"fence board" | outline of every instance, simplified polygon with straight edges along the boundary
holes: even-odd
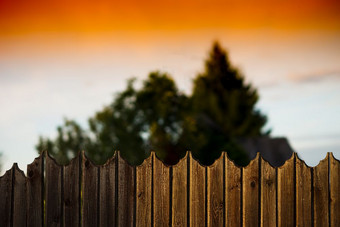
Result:
[[[190,187],[189,185],[190,191],[189,201],[190,209],[189,207],[190,213],[190,226],[198,227],[201,226],[205,226],[206,222],[205,216],[206,212],[206,205],[205,207],[206,199],[205,193],[206,187],[206,167],[200,165],[199,162],[193,159],[190,152],[189,156],[190,164]]]
[[[312,189],[311,185],[312,181],[311,168],[306,165],[304,161],[302,161],[295,153],[296,157],[296,225],[299,226],[312,226]]]
[[[80,194],[80,174],[81,156],[81,152],[66,166],[64,166],[64,176],[63,174],[64,181],[64,197],[63,205],[64,213],[63,211],[64,217],[64,226],[75,227],[80,226],[80,205],[81,207],[80,199],[81,201]]]
[[[43,212],[44,214],[43,205],[43,198],[44,200],[43,193],[44,180],[43,171],[44,173],[43,164],[43,158],[45,155],[43,152],[39,157],[35,159],[32,163],[27,166],[27,226],[34,226],[39,227],[43,226]]]
[[[188,156],[187,154],[184,158],[179,161],[179,163],[174,166],[173,167],[173,181],[172,188],[173,186],[172,193],[172,222],[173,226],[177,226],[179,227],[186,226],[187,224],[187,197],[188,193],[187,189],[188,165],[187,167],[188,161]]]
[[[119,154],[101,166],[96,166],[82,154],[73,159],[68,166],[60,166],[47,153],[43,153],[27,167],[27,178],[16,164],[0,178],[0,226],[158,226],[299,226],[340,226],[339,214],[340,210],[339,198],[340,176],[340,162],[330,154],[315,167],[309,167],[295,154],[281,167],[274,168],[258,155],[247,167],[240,168],[227,158],[225,152],[212,166],[202,166],[189,154],[173,166],[164,165],[153,153],[140,166],[134,167],[128,164]]]
[[[274,167],[273,167],[266,161],[262,158],[259,158],[261,159],[261,226],[276,226],[276,192],[277,194],[276,185],[276,171]]]
[[[154,183],[153,194],[154,202],[153,200],[154,214],[154,226],[169,226],[170,224],[170,168],[172,168],[165,165],[155,156],[153,160],[154,161],[153,168],[154,168],[153,173]]]
[[[12,169],[8,170],[0,179],[0,226],[7,227],[11,226],[11,214],[12,208],[11,210],[12,202],[12,178],[13,170],[13,166]]]
[[[26,226],[26,178],[24,172],[19,169],[16,163],[14,164],[13,173],[14,177],[13,182],[13,194],[14,192],[13,199],[13,226]]]
[[[152,202],[152,175],[153,155],[150,155],[141,165],[136,167],[136,226],[151,226],[152,222],[152,214],[151,210]]]
[[[328,178],[328,159],[329,155],[327,155],[326,158],[321,161],[320,162],[317,166],[313,168],[313,172],[314,200],[314,226],[328,226],[329,224],[329,206],[328,202],[329,198],[328,183],[329,179]]]
[[[340,224],[340,163],[338,159],[337,161],[331,153],[329,157],[330,159],[330,209],[330,216],[331,218],[330,223],[332,227],[339,226]]]
[[[260,157],[258,152],[256,158],[249,163],[248,166],[243,168],[243,200],[242,198],[243,204],[243,226],[256,226],[259,221],[259,165]]]
[[[228,157],[226,153],[225,156],[225,192],[225,197],[226,215],[225,213],[226,219],[226,226],[241,226],[241,189],[242,185],[241,172],[241,168],[237,167]]]
[[[208,221],[207,219],[208,226],[216,227],[219,226],[224,226],[224,151],[219,158],[213,164],[207,167],[207,178],[208,176],[207,183],[207,213]]]
[[[130,166],[120,155],[118,151],[118,216],[117,218],[118,226],[123,226],[125,227],[134,225],[135,215],[135,207],[134,209],[135,201],[135,167]]]
[[[62,186],[62,172],[63,167],[57,164],[53,158],[51,158],[46,152],[46,220],[45,222],[47,226],[62,226],[62,192],[61,194]]]
[[[82,198],[83,203],[82,208],[82,222],[83,226],[87,227],[98,226],[99,222],[99,214],[100,210],[99,203],[99,170],[97,166],[96,166],[87,158],[83,151],[82,156],[82,193],[83,200]]]
[[[277,172],[278,176],[277,180],[278,206],[278,226],[294,226],[295,224],[295,186],[295,172],[294,174],[295,158],[293,154],[290,159],[286,161],[284,165],[280,167],[278,167]]]
[[[103,165],[99,166],[100,172],[100,187],[99,185],[100,193],[99,203],[100,209],[99,217],[100,223],[99,221],[99,226],[113,226],[116,222],[115,217],[116,209],[115,205],[116,205],[115,197],[116,193],[116,184],[115,186],[116,178],[115,180],[116,174],[116,155],[110,159]]]

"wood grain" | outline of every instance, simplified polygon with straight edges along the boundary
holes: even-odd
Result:
[[[83,202],[82,209],[82,226],[87,227],[98,226],[99,222],[99,214],[100,210],[99,203],[99,175],[99,171],[98,167],[93,164],[85,155],[83,151],[82,160],[82,204]]]
[[[188,183],[187,185],[188,170],[187,166],[188,162],[188,155],[187,155],[177,163],[173,168],[172,201],[172,225],[175,226],[179,227],[186,226],[187,224],[187,198],[188,193],[187,189]]]
[[[276,191],[277,193],[276,186],[276,171],[274,167],[273,167],[266,161],[261,157],[261,226],[276,226]]]
[[[153,184],[154,182],[153,189],[153,196],[154,202],[153,200],[154,220],[154,226],[158,227],[163,226],[170,226],[170,168],[172,168],[165,165],[155,156],[153,160],[154,161],[153,166]]]
[[[298,157],[295,153],[296,157],[296,225],[299,226],[312,226],[312,188],[311,184],[312,182],[311,168],[306,165],[305,162],[298,158]]]
[[[259,154],[258,152],[256,158],[249,163],[248,166],[243,168],[243,200],[242,198],[243,204],[243,226],[257,226],[259,222],[259,204],[260,200],[259,195]]]
[[[27,166],[27,226],[33,226],[40,227],[44,225],[43,215],[44,211],[43,206],[43,202],[44,198],[43,194],[44,180],[43,171],[44,173],[43,164],[43,158],[45,155],[43,152],[40,156],[35,159],[32,163]]]
[[[8,170],[0,179],[0,226],[6,227],[10,227],[12,223],[11,224],[12,198],[12,178],[13,170],[13,166],[12,169]]]
[[[135,215],[135,211],[134,207],[135,203],[135,167],[131,166],[121,157],[118,152],[118,210],[117,225],[126,227],[134,225]]]
[[[207,183],[208,181],[207,190],[207,213],[208,221],[207,219],[208,226],[215,227],[220,226],[224,226],[224,182],[224,152],[212,165],[207,167],[207,178],[208,176]]]
[[[225,162],[225,167],[226,171],[225,176],[225,184],[226,189],[225,190],[226,222],[226,226],[241,226],[241,190],[242,185],[241,172],[241,168],[236,166],[228,157],[226,153]]]
[[[63,167],[57,164],[54,159],[52,159],[46,152],[46,191],[45,189],[46,195],[46,220],[45,222],[47,226],[62,226],[63,219],[62,198],[62,177]]]
[[[100,172],[100,193],[99,204],[100,208],[99,219],[99,226],[113,226],[116,222],[116,215],[115,217],[116,209],[116,181],[116,156],[111,157],[103,166],[99,166]]]
[[[339,160],[336,160],[332,154],[329,155],[330,161],[330,211],[330,215],[331,219],[330,221],[331,227],[333,227],[340,226],[340,164]]]
[[[314,226],[328,226],[329,224],[329,199],[328,180],[329,182],[328,175],[328,161],[329,155],[327,155],[326,158],[319,162],[317,166],[313,168],[313,172],[314,200]]]
[[[206,167],[200,165],[197,161],[192,158],[191,153],[189,154],[190,166],[190,201],[189,200],[190,209],[189,207],[190,213],[190,226],[196,227],[201,226],[205,226],[206,221],[205,216],[206,210],[205,203],[206,198],[205,194],[206,186]]]
[[[152,202],[152,173],[153,157],[151,154],[141,165],[136,167],[136,191],[137,189],[136,196],[136,226],[151,226],[152,220],[152,214],[151,210]]]
[[[14,177],[13,178],[13,191],[14,195],[13,196],[13,226],[26,226],[26,196],[26,178],[24,172],[19,169],[17,165],[18,164],[14,164],[13,173]]]
[[[278,179],[277,185],[278,185],[277,191],[278,195],[278,226],[294,226],[295,224],[295,172],[294,174],[295,158],[293,154],[290,159],[285,162],[285,164],[277,169]]]
[[[80,199],[81,201],[80,194],[80,174],[81,156],[80,152],[68,165],[63,167],[64,169],[64,176],[63,174],[64,182],[64,186],[63,190],[64,190],[63,202],[64,216],[64,226],[76,227],[80,225],[80,205],[81,207]]]

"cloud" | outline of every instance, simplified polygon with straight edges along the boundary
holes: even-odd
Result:
[[[298,83],[310,83],[319,82],[323,80],[333,79],[338,80],[340,81],[340,69],[336,69],[332,70],[324,70],[302,74],[294,74],[289,76],[290,81]]]

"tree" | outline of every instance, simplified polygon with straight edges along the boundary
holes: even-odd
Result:
[[[134,79],[128,81],[127,88],[122,92],[117,94],[113,102],[95,114],[95,116],[89,119],[89,130],[85,131],[74,121],[65,120],[64,126],[58,128],[58,137],[53,141],[47,138],[40,137],[39,143],[36,147],[38,151],[47,150],[60,163],[65,164],[81,150],[85,150],[88,157],[96,163],[101,164],[114,154],[114,150],[120,150],[122,156],[132,164],[140,164],[149,154],[151,150],[155,150],[158,157],[168,163],[173,163],[179,159],[177,154],[186,152],[176,143],[181,133],[181,128],[180,123],[186,107],[185,103],[188,99],[185,95],[179,92],[174,82],[169,75],[158,72],[152,72],[144,82],[143,86],[140,90],[136,90],[133,85]]]
[[[194,126],[187,130],[186,134],[195,134],[199,139],[200,143],[191,142],[192,146],[192,150],[196,152],[198,159],[203,160],[205,164],[211,164],[215,159],[219,157],[222,150],[228,151],[229,156],[239,164],[244,165],[248,163],[247,156],[234,139],[241,137],[253,137],[263,135],[262,129],[266,122],[266,117],[259,112],[255,107],[259,97],[256,90],[248,84],[245,84],[244,79],[240,71],[233,67],[228,58],[226,51],[221,48],[219,43],[215,42],[208,58],[205,63],[205,71],[197,76],[194,82],[193,92],[191,97],[192,107],[192,119]]]
[[[209,57],[205,63],[205,71],[197,76],[195,80],[192,95],[188,96],[180,92],[172,78],[167,73],[151,72],[140,89],[135,89],[133,79],[129,81],[125,90],[117,95],[111,104],[105,107],[89,120],[89,126],[87,131],[82,129],[76,122],[66,120],[64,126],[58,128],[58,137],[54,140],[41,138],[37,146],[37,151],[48,150],[60,163],[65,163],[80,150],[86,150],[89,157],[97,163],[103,163],[113,154],[114,150],[120,150],[123,157],[132,164],[140,164],[149,154],[151,150],[155,151],[158,157],[168,164],[174,164],[183,156],[187,150],[191,150],[196,158],[203,164],[211,164],[220,154],[222,150],[228,151],[229,156],[235,160],[237,164],[244,165],[249,161],[247,156],[234,139],[240,137],[258,136],[263,134],[262,129],[267,119],[255,107],[258,97],[256,90],[249,85],[245,84],[244,79],[240,72],[230,64],[226,53],[216,41],[213,46]]]

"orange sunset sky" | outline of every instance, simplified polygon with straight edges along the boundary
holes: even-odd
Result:
[[[122,30],[135,30],[168,29],[172,30],[200,28],[258,28],[264,27],[294,29],[305,28],[338,30],[340,26],[340,2],[336,0],[280,0],[276,1],[264,0],[171,0],[158,1],[152,0],[141,1],[135,0],[119,1],[101,0],[97,1],[63,0],[52,0],[48,1],[38,0],[24,1],[0,0],[0,33],[4,34],[49,31],[97,31],[117,29]]]
[[[62,124],[64,117],[77,120],[83,127],[87,127],[87,119],[112,101],[112,95],[124,89],[128,78],[135,77],[140,81],[146,78],[150,71],[157,70],[169,73],[173,77],[181,91],[190,93],[193,79],[204,67],[204,62],[213,41],[217,39],[228,52],[232,64],[239,68],[248,82],[258,89],[260,100],[257,106],[269,119],[266,128],[271,128],[273,137],[287,136],[293,148],[309,165],[315,165],[329,152],[333,152],[336,158],[340,157],[340,0],[334,0],[181,0],[153,1],[121,0],[0,0],[0,151],[4,165],[2,171],[9,169],[13,162],[18,162],[20,168],[25,170],[28,163],[32,162],[37,155],[34,147],[40,134],[52,138],[56,135],[56,127]]]

